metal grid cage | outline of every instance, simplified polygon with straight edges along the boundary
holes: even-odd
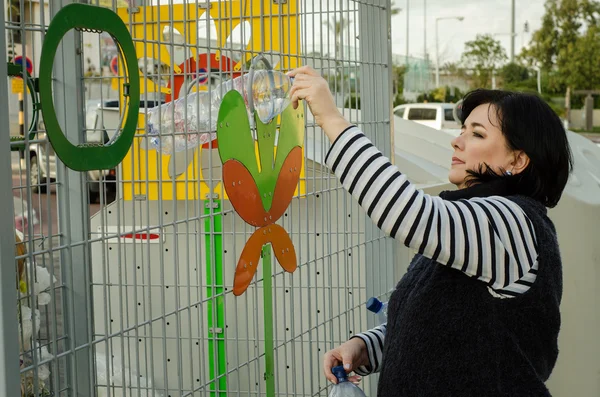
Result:
[[[287,210],[277,223],[287,231],[296,249],[298,269],[288,274],[266,253],[246,293],[236,297],[232,291],[235,265],[255,228],[244,222],[234,210],[223,187],[223,168],[215,142],[167,155],[149,149],[145,122],[152,107],[198,92],[210,93],[223,83],[247,73],[252,57],[262,53],[278,71],[309,64],[326,76],[339,108],[350,121],[360,126],[388,158],[391,153],[390,119],[391,115],[390,1],[239,0],[160,2],[91,0],[90,5],[111,9],[126,26],[133,41],[140,74],[141,105],[133,144],[122,162],[110,169],[77,171],[67,167],[48,139],[38,100],[39,77],[41,53],[51,20],[69,1],[32,2],[4,0],[0,47],[20,69],[20,77],[0,80],[0,113],[2,148],[0,177],[13,188],[2,193],[0,292],[0,394],[30,396],[125,396],[326,395],[328,384],[321,372],[322,354],[375,323],[363,305],[369,296],[384,296],[394,285],[394,244],[381,234],[323,164],[329,145],[307,111],[300,182]],[[106,32],[72,29],[63,37],[52,67],[53,101],[58,121],[69,142],[108,145],[119,135],[128,110],[128,76],[119,44]],[[375,375],[362,382],[367,394],[375,394]],[[200,112],[200,103],[190,101],[185,109]],[[179,134],[190,136],[186,126]],[[33,67],[27,77],[28,60]]]

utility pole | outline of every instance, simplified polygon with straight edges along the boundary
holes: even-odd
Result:
[[[409,63],[409,31],[410,33],[409,26],[409,1],[411,0],[406,0],[406,67],[408,71]]]
[[[515,0],[511,0],[511,38],[510,55],[510,59],[511,63],[514,62],[515,50]]]
[[[427,1],[423,0],[424,8],[423,15],[424,13],[424,55],[427,73],[426,77],[425,78],[425,90],[428,91],[429,89],[429,80],[430,76],[429,71],[429,59],[427,51],[427,28],[426,24],[427,20],[427,11],[426,13],[427,5]]]
[[[426,20],[427,22],[426,13],[426,0],[423,0],[424,6],[424,57],[427,62],[428,57],[427,52],[427,33]]]

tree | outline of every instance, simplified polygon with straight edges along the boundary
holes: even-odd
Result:
[[[455,103],[462,99],[465,94],[460,89],[456,87],[444,86],[440,86],[428,92],[418,95],[416,102],[432,101],[437,102]]]
[[[525,66],[512,62],[503,67],[500,71],[500,75],[505,85],[517,85],[529,79],[529,70]]]
[[[461,63],[451,62],[445,62],[440,68],[440,70],[445,72],[448,75],[463,78],[468,78],[467,73],[465,69],[459,64]]]
[[[328,28],[329,32],[333,34],[335,39],[335,59],[340,60],[341,41],[344,32],[351,22],[351,20],[347,19],[342,16],[340,16],[330,21],[323,21],[323,25],[324,25]]]
[[[338,16],[333,20],[326,20],[321,23],[328,28],[329,32],[333,34],[335,38],[336,52],[335,57],[339,60],[339,53],[342,40],[343,33],[349,26],[352,21],[349,19],[342,16]],[[401,13],[402,9],[395,6],[395,2],[391,1],[391,16]]]
[[[392,77],[395,84],[395,92],[402,93],[404,89],[404,76],[407,70],[407,69],[406,65],[393,65],[392,68]]]
[[[393,65],[392,73],[392,77],[394,86],[394,94],[393,107],[397,106],[407,102],[403,96],[404,86],[404,77],[407,70],[406,65]]]
[[[465,50],[462,55],[462,62],[474,71],[473,81],[476,88],[488,87],[493,73],[507,58],[506,52],[498,40],[495,40],[491,34],[478,34],[475,40],[471,41],[465,43]]]
[[[600,26],[590,26],[582,37],[579,37],[573,44],[573,49],[570,61],[565,63],[562,70],[564,73],[564,81],[567,85],[576,89],[600,89]]]
[[[593,59],[597,59],[597,31],[600,21],[600,2],[593,0],[547,0],[541,28],[533,33],[529,48],[523,51],[520,58],[531,66],[539,66],[549,73],[549,90],[557,93],[562,92],[568,87],[577,88],[584,88],[595,81],[592,76],[594,68],[580,68],[582,60],[586,65]],[[583,53],[592,58],[583,59]]]

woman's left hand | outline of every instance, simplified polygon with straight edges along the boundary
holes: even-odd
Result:
[[[304,66],[288,72],[288,76],[293,77],[294,81],[290,93],[290,97],[295,110],[298,106],[298,101],[302,99],[306,101],[314,117],[315,121],[324,131],[331,141],[334,141],[341,132],[351,125],[341,114],[336,105],[326,80],[317,72],[312,68],[308,66]]]

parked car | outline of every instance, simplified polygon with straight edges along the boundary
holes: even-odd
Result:
[[[46,193],[48,187],[47,182],[53,182],[57,179],[56,172],[56,155],[50,143],[46,141],[45,127],[42,119],[39,125],[37,139],[38,143],[31,143],[29,146],[30,168],[29,167],[31,185],[33,192]],[[89,198],[91,203],[98,202],[102,188],[106,203],[112,202],[116,197],[116,169],[108,170],[93,170],[87,172],[88,178]],[[102,123],[99,113],[101,101],[97,100],[88,100],[86,103],[86,128],[87,134],[86,138],[87,142],[100,142],[105,143],[109,141],[109,136]],[[115,102],[114,100],[104,101],[104,106],[109,106]]]
[[[461,126],[459,121],[455,117],[455,113],[454,109],[457,104],[447,103],[415,103],[413,104],[406,104],[400,105],[394,108],[394,116],[428,126],[438,130],[443,130],[456,135],[460,133]]]

